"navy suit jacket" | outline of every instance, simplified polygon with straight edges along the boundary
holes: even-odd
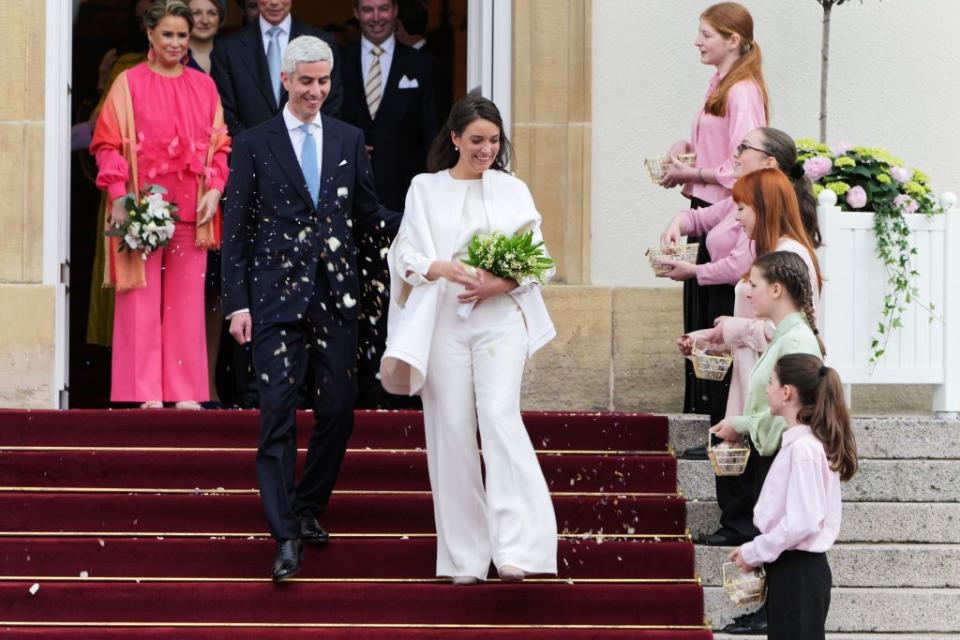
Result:
[[[401,214],[385,209],[378,201],[361,130],[322,114],[322,158],[319,203],[313,203],[281,113],[264,123],[241,134],[233,142],[230,174],[225,194],[222,257],[222,292],[226,314],[245,308],[250,309],[254,323],[295,322],[305,317],[316,287],[327,286],[335,307],[345,320],[355,320],[360,312],[360,285],[355,237],[361,230],[393,237],[399,226]]]
[[[407,191],[413,176],[424,172],[427,152],[440,127],[435,90],[435,77],[432,60],[428,55],[400,43],[396,42],[389,72],[376,118],[372,119],[367,105],[361,65],[361,45],[358,43],[346,49],[341,57],[344,100],[340,118],[362,129],[368,145],[373,147],[371,158],[379,197],[386,207],[403,211]],[[400,82],[404,77],[409,81],[418,83],[416,88],[400,88]]]
[[[259,21],[255,19],[253,23],[234,33],[218,39],[211,57],[211,75],[217,85],[224,111],[225,120],[231,137],[262,123],[280,112],[288,97],[286,90],[281,87],[280,103],[274,98]],[[331,77],[331,90],[322,107],[322,112],[327,115],[338,116],[342,105],[343,93],[338,49],[334,37],[324,31],[293,19],[291,26],[290,40],[303,35],[315,36],[327,42],[333,51],[334,61]]]

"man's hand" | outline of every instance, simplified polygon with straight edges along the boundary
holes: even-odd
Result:
[[[249,312],[236,313],[231,316],[229,332],[240,345],[244,345],[251,341],[252,337],[252,318]]]
[[[196,225],[200,226],[207,223],[212,219],[216,212],[222,195],[220,191],[216,189],[209,189],[202,197],[198,203],[197,210],[197,216]]]

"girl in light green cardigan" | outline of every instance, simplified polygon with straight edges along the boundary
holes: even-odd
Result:
[[[781,356],[794,353],[803,353],[822,358],[826,352],[816,329],[809,272],[806,264],[795,252],[775,251],[756,258],[750,271],[748,295],[757,317],[770,319],[776,327],[773,339],[753,368],[743,415],[724,419],[710,431],[726,441],[738,441],[746,434],[754,450],[762,457],[773,456],[780,448],[781,436],[786,427],[784,419],[771,415],[767,401],[766,388],[775,365]]]

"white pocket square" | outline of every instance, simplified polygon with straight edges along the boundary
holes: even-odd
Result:
[[[340,187],[338,187],[337,192],[337,197],[347,197],[348,193],[348,188],[344,186]]]
[[[342,159],[338,166],[343,166],[347,165],[347,161],[346,159]]]
[[[420,87],[417,78],[409,79],[405,74],[400,80],[398,86],[399,89],[414,89]]]

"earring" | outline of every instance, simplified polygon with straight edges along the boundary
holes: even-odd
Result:
[[[454,147],[456,152],[459,152],[459,148],[460,147],[456,146]]]

